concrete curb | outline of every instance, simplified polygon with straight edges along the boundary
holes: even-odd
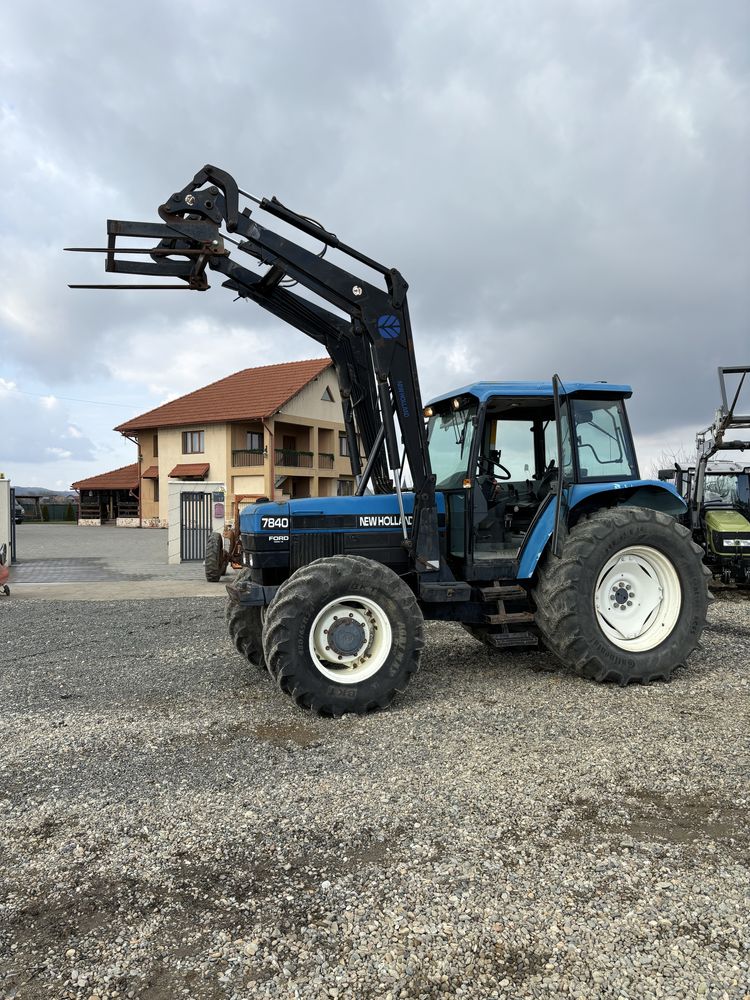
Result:
[[[11,599],[33,599],[81,601],[148,600],[152,599],[190,597],[226,598],[227,594],[223,583],[210,583],[203,581],[162,580],[122,582],[56,583],[35,584],[31,583],[15,583],[11,580]]]

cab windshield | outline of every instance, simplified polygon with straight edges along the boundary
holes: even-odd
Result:
[[[451,409],[445,413],[435,414],[429,418],[428,429],[429,452],[432,470],[436,477],[436,489],[460,489],[467,474],[469,458],[474,434],[477,408],[475,403],[458,409]]]
[[[709,504],[736,506],[750,504],[750,476],[746,475],[718,474],[706,474],[704,488],[704,503]]]

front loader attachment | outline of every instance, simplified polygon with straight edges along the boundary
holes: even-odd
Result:
[[[74,288],[184,289],[202,291],[208,289],[207,270],[215,270],[226,276],[222,286],[257,304],[323,345],[332,359],[339,380],[352,469],[361,496],[371,481],[376,493],[397,492],[400,510],[404,467],[408,465],[416,497],[411,535],[403,539],[417,573],[436,576],[440,568],[434,477],[431,470],[406,296],[408,285],[398,271],[381,264],[344,243],[311,218],[292,211],[275,198],[257,198],[240,189],[229,173],[208,164],[183,188],[159,207],[160,223],[109,220],[107,246],[68,249],[105,254],[105,270],[110,273],[174,279],[169,283],[70,285]],[[256,222],[249,207],[238,208],[241,195],[260,209],[323,245],[317,253]],[[376,273],[378,284],[323,258],[331,247]],[[254,259],[252,269],[231,258],[227,244]],[[154,247],[131,247],[125,239],[158,239]],[[301,295],[292,289],[298,285],[311,295]]]

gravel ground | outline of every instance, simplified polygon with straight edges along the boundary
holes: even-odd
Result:
[[[453,625],[430,625],[422,670],[398,705],[377,716],[325,720],[305,716],[259,672],[245,666],[225,637],[222,602],[187,599],[113,603],[0,601],[2,752],[0,756],[0,996],[4,998],[206,998],[556,998],[750,998],[749,952],[748,707],[750,688],[750,601],[715,600],[701,649],[671,684],[629,689],[599,687],[553,668],[547,654],[492,655]]]

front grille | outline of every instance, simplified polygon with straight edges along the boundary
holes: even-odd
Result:
[[[317,532],[315,533],[294,533],[291,537],[291,569],[294,570],[303,566],[314,560],[344,553],[344,532]]]

